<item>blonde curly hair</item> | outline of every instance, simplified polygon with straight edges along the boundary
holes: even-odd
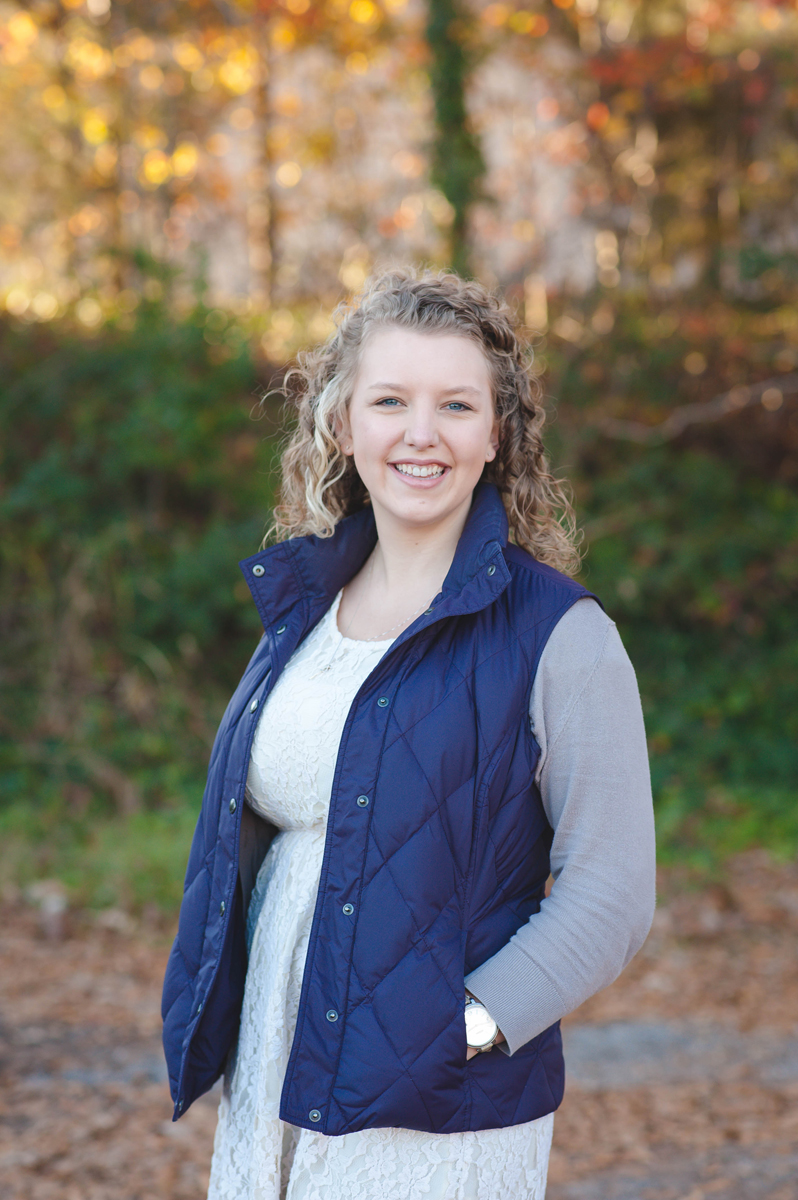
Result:
[[[369,504],[369,497],[350,456],[344,456],[336,433],[351,396],[363,346],[375,328],[397,327],[436,334],[456,334],[471,339],[483,349],[491,373],[499,435],[498,456],[486,465],[483,477],[497,485],[507,512],[511,539],[542,562],[571,575],[579,569],[578,535],[567,485],[552,474],[541,439],[545,418],[539,383],[530,376],[531,352],[519,335],[509,308],[478,282],[462,279],[455,273],[392,269],[371,279],[351,304],[342,305],[335,314],[337,328],[325,343],[298,356],[297,365],[288,372],[284,385],[286,396],[296,406],[299,422],[282,455],[282,486],[268,540],[311,534],[330,537],[338,521]]]

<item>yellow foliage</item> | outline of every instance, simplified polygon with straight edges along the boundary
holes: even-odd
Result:
[[[123,69],[130,67],[134,60],[134,57],[129,47],[124,43],[115,47],[113,51],[113,58],[116,65]]]
[[[214,76],[212,71],[206,67],[202,67],[192,73],[191,78],[192,85],[196,91],[203,92],[209,91],[214,86]]]
[[[494,3],[487,6],[482,13],[482,20],[488,24],[495,27],[500,27],[506,23],[510,16],[510,10],[507,5],[499,3]]]
[[[98,302],[94,299],[90,297],[86,297],[77,304],[76,313],[78,320],[88,328],[95,328],[101,324],[103,319],[103,312]]]
[[[512,30],[517,33],[526,34],[531,33],[536,25],[537,19],[535,15],[528,11],[520,10],[511,14],[508,22]]]
[[[302,101],[296,92],[292,91],[284,91],[279,93],[274,97],[273,104],[274,111],[282,116],[289,117],[296,117],[302,108]]]
[[[106,142],[98,147],[95,153],[94,162],[96,170],[102,175],[109,178],[113,173],[118,160],[118,153],[117,148]]]
[[[359,51],[355,51],[347,56],[345,64],[347,72],[356,75],[361,75],[366,73],[369,68],[369,60],[366,54]]]
[[[97,110],[89,110],[84,116],[82,122],[82,132],[86,141],[95,146],[99,145],[107,140],[108,136],[108,127],[104,118]]]
[[[199,69],[204,63],[204,57],[200,50],[192,43],[187,41],[176,43],[172,51],[175,61],[185,70],[190,72]]]
[[[364,283],[368,273],[368,266],[367,262],[360,260],[354,260],[343,264],[339,271],[339,278],[344,286],[351,291],[357,291]]]
[[[30,306],[32,311],[38,320],[45,321],[53,319],[56,315],[58,311],[58,302],[55,296],[48,292],[43,291],[36,294],[33,299]]]
[[[16,287],[10,290],[6,296],[5,301],[5,306],[8,311],[16,316],[22,316],[29,306],[30,300],[28,296],[22,288]]]
[[[271,39],[274,49],[281,52],[288,50],[293,46],[296,40],[296,31],[292,23],[285,19],[281,19],[274,22],[271,32]]]
[[[251,47],[241,47],[230,55],[221,65],[218,72],[220,81],[227,89],[235,94],[242,95],[250,90],[256,81],[257,55]]]
[[[254,121],[254,114],[251,108],[243,106],[234,110],[229,119],[231,126],[239,131],[243,131],[251,127]]]
[[[296,322],[293,314],[287,309],[276,309],[271,316],[271,326],[276,333],[285,337],[289,336],[294,330]]]
[[[140,61],[147,61],[152,59],[155,52],[155,46],[152,40],[143,34],[139,34],[128,40],[127,44],[130,52],[134,57]]]
[[[530,242],[534,240],[536,232],[535,226],[532,221],[525,219],[515,221],[512,227],[512,233],[514,238],[523,242]]]
[[[380,16],[379,11],[374,3],[370,0],[352,0],[349,9],[350,17],[357,23],[367,25],[374,24],[379,20]]]
[[[777,8],[769,6],[760,10],[759,15],[759,20],[763,27],[769,31],[774,31],[780,28],[783,19],[781,14]]]
[[[171,159],[173,172],[176,177],[184,178],[193,175],[198,165],[199,155],[197,148],[193,143],[184,141],[177,144]]]
[[[104,218],[99,209],[92,205],[86,205],[71,216],[67,223],[68,230],[76,238],[98,230],[104,225]]]
[[[154,64],[148,64],[141,69],[139,73],[139,80],[143,87],[148,90],[155,91],[161,87],[164,77],[161,68]]]
[[[160,128],[151,124],[146,124],[137,127],[133,132],[133,140],[139,147],[145,150],[156,148],[162,148],[166,146],[168,139],[166,133]]]
[[[314,341],[323,341],[327,339],[336,327],[327,314],[320,312],[312,317],[308,325],[308,332]]]
[[[221,157],[228,153],[230,146],[230,140],[224,133],[214,133],[207,139],[206,146],[208,152],[215,156]]]
[[[78,37],[69,43],[65,57],[65,62],[75,73],[78,78],[87,81],[92,81],[100,79],[111,73],[114,68],[114,61],[112,55],[99,44],[84,37]]]
[[[282,164],[278,167],[275,176],[277,183],[284,188],[292,188],[300,181],[302,174],[302,170],[298,163],[289,161]]]
[[[62,109],[66,104],[67,99],[66,94],[60,86],[56,85],[48,85],[42,93],[42,101],[46,108],[52,111]]]
[[[12,40],[24,47],[29,47],[38,38],[38,28],[28,13],[18,12],[8,21],[7,30]]]
[[[157,188],[167,181],[172,176],[172,166],[171,159],[160,150],[150,150],[144,155],[139,174],[140,183],[149,189]]]

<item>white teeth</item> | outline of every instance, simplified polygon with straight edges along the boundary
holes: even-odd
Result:
[[[444,468],[436,465],[429,467],[396,463],[395,466],[401,473],[415,477],[436,477],[443,474]]]

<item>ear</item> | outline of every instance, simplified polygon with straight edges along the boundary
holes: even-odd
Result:
[[[497,456],[499,444],[499,422],[497,418],[493,424],[490,436],[490,440],[486,456],[486,462],[493,461]]]
[[[345,410],[343,415],[336,418],[333,427],[333,431],[341,450],[344,455],[349,456],[353,455],[353,448],[351,432],[348,419],[348,415]]]

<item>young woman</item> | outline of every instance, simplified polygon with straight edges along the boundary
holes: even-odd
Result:
[[[646,938],[654,907],[653,822],[643,722],[634,673],[610,618],[570,573],[578,566],[568,501],[549,471],[540,438],[543,416],[508,309],[479,285],[448,274],[392,272],[371,283],[325,345],[304,357],[297,373],[299,425],[284,455],[278,542],[242,563],[265,633],[221,722],[188,868],[184,903],[164,989],[164,1038],[177,1119],[225,1071],[208,1196],[218,1200],[542,1200],[555,1110],[562,1099],[564,1075],[559,1020],[619,973]]]

